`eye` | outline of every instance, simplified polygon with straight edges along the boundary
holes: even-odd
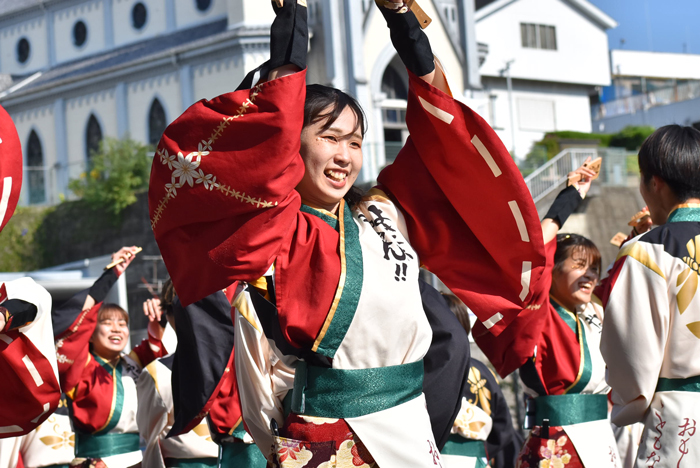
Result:
[[[357,149],[361,149],[362,145],[362,143],[360,142],[355,141],[351,142],[350,146]]]
[[[335,136],[331,135],[325,135],[321,137],[322,139],[333,142],[338,142],[338,140]]]

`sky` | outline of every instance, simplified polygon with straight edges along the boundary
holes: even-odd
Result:
[[[588,0],[618,22],[618,27],[608,31],[610,49],[642,50],[647,51],[700,54],[700,34],[697,29],[700,24],[700,0]],[[625,44],[620,44],[623,39]]]

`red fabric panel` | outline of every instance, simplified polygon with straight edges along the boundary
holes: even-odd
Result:
[[[202,410],[202,414],[208,413],[214,428],[221,434],[228,434],[242,417],[242,412],[236,378],[234,356],[234,352],[232,352],[227,365],[228,372],[225,372],[222,378],[210,399]],[[200,421],[192,421],[183,432],[184,433],[195,427]]]
[[[18,426],[23,430],[16,432],[3,433],[2,437],[12,437],[26,434],[38,426],[52,414],[58,407],[61,390],[50,363],[46,358],[25,335],[15,330],[5,334],[13,341],[9,344],[0,339],[0,376],[2,376],[2,402],[0,406],[0,426]],[[23,361],[26,355],[33,364],[43,384],[39,386]],[[49,403],[49,410],[44,412],[45,403]]]
[[[311,347],[324,323],[333,301],[340,277],[339,233],[315,215],[299,212],[296,231],[292,242],[284,247],[277,262],[275,291],[281,327],[286,339],[294,346],[307,349]],[[351,219],[344,222],[355,222]]]
[[[91,433],[98,431],[107,423],[111,409],[113,394],[114,379],[92,356],[87,365],[81,368],[82,372],[75,386],[75,392],[72,399],[73,415],[72,422],[80,431]]]
[[[510,325],[497,337],[489,333],[480,322],[475,323],[473,329],[473,335],[476,342],[492,363],[500,375],[504,377],[525,364],[526,360],[532,357],[535,346],[539,344],[540,339],[550,314],[549,293],[552,277],[552,269],[554,265],[554,256],[556,249],[556,238],[545,245],[546,255],[546,265],[542,277],[533,293],[530,305],[521,312]]]
[[[545,260],[541,227],[532,198],[517,167],[495,132],[472,110],[410,73],[407,124],[411,135],[394,163],[383,170],[378,180],[399,204],[406,218],[410,242],[425,266],[434,273],[485,322],[498,312],[505,316],[489,330],[497,336],[531,302],[531,293],[522,301],[519,297],[521,290],[522,261],[532,262],[531,291],[544,272]],[[488,151],[502,173],[497,177],[471,141],[476,134]],[[509,204],[516,200],[531,242],[523,242]],[[449,124],[439,119],[424,109],[419,98],[455,117]]]
[[[87,360],[89,352],[89,341],[94,331],[97,324],[97,315],[102,303],[97,303],[90,309],[86,309],[79,314],[74,323],[63,333],[56,340],[59,375],[62,389],[67,392],[71,391],[76,386],[84,371],[84,364]]]
[[[150,216],[155,236],[178,295],[184,306],[190,304],[238,280],[253,281],[265,273],[294,230],[301,199],[294,189],[303,176],[304,168],[299,152],[305,94],[305,71],[292,75],[265,83],[251,90],[243,90],[222,95],[210,101],[203,100],[193,105],[167,128],[160,142],[151,173],[149,195]],[[213,176],[205,183],[174,176],[178,164],[188,164],[203,176]],[[175,195],[168,198],[168,184],[185,182]],[[270,202],[272,207],[264,207],[263,202]]]
[[[595,288],[594,293],[601,301],[603,308],[605,308],[609,299],[610,294],[615,283],[627,258],[626,255],[616,260],[607,277],[600,281],[599,285]]]
[[[143,339],[141,343],[133,348],[132,350],[138,357],[143,368],[156,359],[159,358],[164,357],[168,354],[163,343],[159,339],[152,337],[149,332],[147,339]],[[150,345],[158,347],[159,351],[154,351]]]
[[[0,231],[3,229],[13,214],[17,205],[20,195],[22,183],[22,171],[23,161],[21,145],[18,135],[13,122],[8,113],[0,105],[0,197],[5,187],[5,178],[12,178],[12,183],[6,211],[0,220]]]

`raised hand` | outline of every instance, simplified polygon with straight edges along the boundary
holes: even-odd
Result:
[[[569,185],[574,185],[578,191],[582,198],[584,198],[589,190],[593,179],[596,177],[597,173],[587,167],[587,164],[591,162],[592,158],[588,157],[581,166],[574,171],[570,172],[567,177],[570,181],[574,181]]]
[[[151,298],[146,300],[143,304],[144,315],[149,318],[149,322],[160,322],[162,314],[161,303],[160,299],[156,298]]]
[[[118,275],[121,275],[131,263],[135,257],[136,253],[142,250],[134,245],[130,247],[123,247],[118,251],[112,255],[112,263],[119,262],[113,268],[117,271]]]

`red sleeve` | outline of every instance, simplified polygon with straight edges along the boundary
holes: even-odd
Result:
[[[140,364],[142,368],[146,366],[156,359],[164,357],[168,354],[161,340],[150,335],[150,332],[147,338],[142,340],[142,341],[139,345],[135,346],[129,354],[130,357],[134,358]]]
[[[541,279],[537,284],[530,303],[500,335],[496,336],[486,332],[485,326],[477,321],[472,331],[475,341],[503,378],[522,366],[528,359],[532,357],[534,348],[538,343],[547,321],[549,302],[549,291],[551,286],[554,257],[557,243],[555,238],[545,245],[547,262]]]
[[[241,90],[194,104],[167,128],[159,144],[151,173],[149,193],[149,209],[153,231],[180,300],[186,306],[238,280],[252,281],[264,275],[278,254],[283,242],[293,231],[301,202],[298,194],[294,189],[304,175],[304,165],[299,153],[305,94],[305,70],[292,75],[261,84],[250,90]]]
[[[78,383],[88,361],[89,349],[89,341],[95,329],[97,322],[97,315],[102,304],[101,302],[94,305],[92,308],[83,310],[77,317],[71,326],[56,338],[56,350],[61,388],[66,392],[72,391]]]
[[[407,123],[411,136],[394,163],[382,171],[378,180],[400,207],[405,216],[411,245],[419,254],[421,262],[469,306],[493,334],[498,335],[529,304],[546,265],[541,227],[532,198],[513,160],[493,130],[476,113],[451,97],[410,73]]]

